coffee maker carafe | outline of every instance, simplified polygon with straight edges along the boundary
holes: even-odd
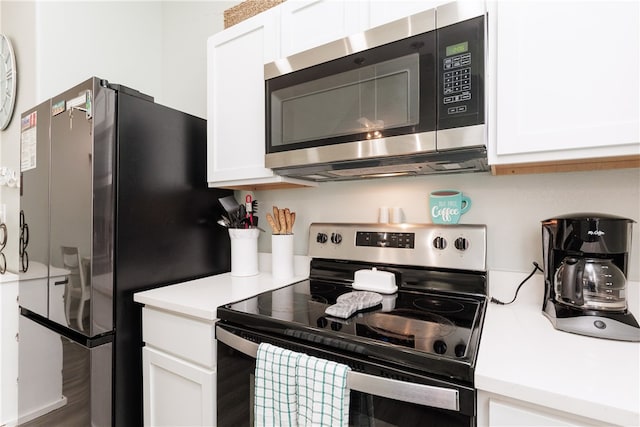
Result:
[[[545,294],[543,304],[543,312],[550,320],[556,329],[588,336],[628,341],[640,341],[640,327],[632,314],[628,311],[626,295],[626,278],[633,220],[609,215],[597,214],[572,214],[549,219],[542,222],[543,256],[545,283]]]

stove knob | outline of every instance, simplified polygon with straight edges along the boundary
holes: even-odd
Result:
[[[317,326],[321,328],[325,328],[328,324],[328,320],[324,317],[322,316],[317,319]]]
[[[469,246],[469,242],[466,238],[460,237],[455,240],[454,245],[456,248],[457,249],[461,251],[465,251]]]
[[[445,238],[440,236],[438,236],[433,240],[433,244],[434,248],[441,250],[445,249],[447,245],[447,242]]]
[[[447,349],[447,346],[445,342],[441,340],[436,340],[433,345],[433,348],[436,353],[441,355],[446,353]]]
[[[341,234],[337,233],[332,233],[331,238],[331,242],[335,244],[339,244],[342,242],[342,238]]]
[[[464,356],[466,351],[466,347],[463,343],[456,345],[454,349],[454,352],[457,357],[462,357]]]
[[[319,243],[323,244],[327,242],[328,238],[327,234],[323,233],[317,233],[316,240],[317,243]]]

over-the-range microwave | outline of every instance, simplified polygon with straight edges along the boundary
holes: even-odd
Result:
[[[440,6],[265,65],[266,115],[266,165],[280,175],[319,181],[347,180],[368,177],[482,171],[487,171],[485,106],[486,12],[484,2],[459,1]]]

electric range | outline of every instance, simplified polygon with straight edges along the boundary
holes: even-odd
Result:
[[[390,378],[402,384],[417,383],[455,394],[455,402],[444,397],[435,398],[435,403],[415,402],[412,398],[384,395],[386,404],[392,399],[401,399],[411,405],[412,420],[418,420],[425,408],[434,409],[452,425],[473,425],[475,421],[475,393],[473,377],[486,305],[486,227],[482,225],[373,224],[315,223],[310,225],[308,254],[312,258],[309,279],[218,308],[217,337],[223,348],[235,338],[239,338],[250,347],[261,342],[267,342],[348,364],[356,372],[372,377]],[[381,303],[344,318],[327,314],[326,309],[337,302],[339,296],[353,292],[355,272],[374,269],[380,272],[392,273],[398,288],[396,292],[381,294]],[[376,396],[381,409],[380,394],[367,386],[360,390],[355,392]],[[397,420],[408,408],[387,411]],[[219,356],[218,372],[223,374]],[[425,390],[415,390],[421,396]],[[355,421],[352,425],[366,425]]]

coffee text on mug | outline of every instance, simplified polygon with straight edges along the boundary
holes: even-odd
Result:
[[[442,217],[443,221],[447,222],[451,221],[451,217],[459,215],[459,209],[455,208],[450,208],[448,207],[442,208],[438,206],[434,206],[431,213],[433,218]]]

